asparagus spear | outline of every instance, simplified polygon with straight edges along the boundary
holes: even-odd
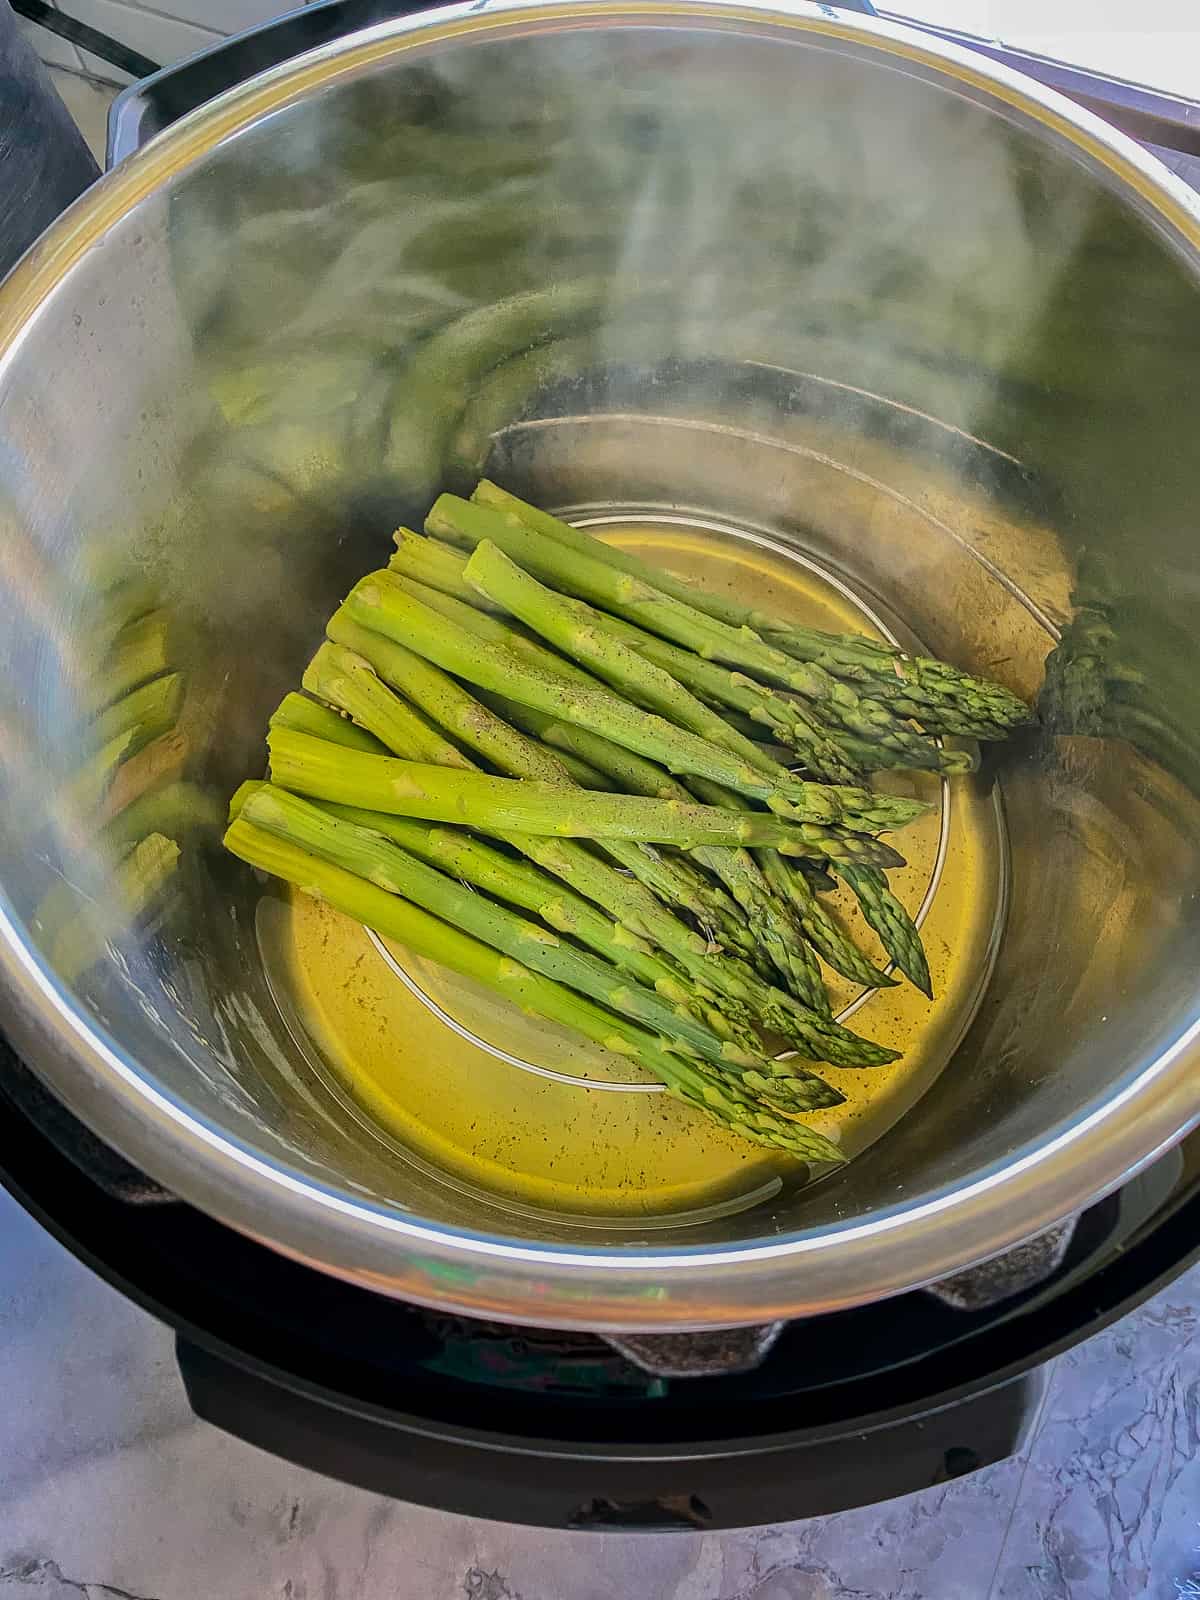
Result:
[[[685,925],[641,883],[624,877],[582,846],[568,840],[559,840],[508,830],[498,835],[535,863],[617,918],[631,936],[642,938],[662,952],[694,986],[697,1002],[708,1008],[710,1023],[727,1033],[752,1041],[754,1014],[737,972],[716,960],[712,945]],[[343,730],[357,731],[342,719],[336,718],[329,734],[335,745],[348,746]],[[467,759],[447,742],[442,740],[444,765],[460,767]],[[378,664],[386,670],[388,661],[371,645]],[[404,749],[404,755],[416,756],[415,744]],[[785,1037],[791,1037],[784,1026],[778,1028]]]
[[[796,625],[696,587],[531,506],[485,479],[476,487],[472,499],[497,510],[513,513],[535,530],[571,550],[640,579],[731,628],[748,629],[763,635],[767,642],[798,660],[820,666],[834,676],[872,684],[875,697],[908,701],[912,714],[932,730],[960,733],[970,737],[1000,737],[1029,720],[1029,710],[1020,699],[999,685],[967,674],[933,658],[913,656],[888,645],[853,635],[837,635]]]
[[[875,930],[892,961],[927,998],[933,999],[931,976],[919,932],[905,908],[891,892],[883,874],[872,869],[834,868],[855,893],[865,920]]]
[[[482,539],[491,539],[503,552],[540,580],[697,652],[700,656],[738,668],[767,683],[777,683],[800,694],[826,723],[884,744],[901,754],[911,749],[922,758],[928,742],[881,702],[859,695],[852,685],[835,679],[818,666],[800,662],[769,645],[750,630],[729,627],[651,585],[543,537],[515,516],[442,494],[426,519],[426,531],[472,550]]]
[[[840,742],[799,704],[716,662],[708,661],[619,619],[604,614],[603,622],[624,644],[667,673],[705,704],[722,707],[725,722],[731,726],[727,710],[740,712],[758,726],[751,730],[760,736],[764,728],[784,739],[799,755],[810,772],[829,782],[852,782],[857,772],[839,747]],[[404,543],[389,563],[390,569],[416,581],[426,578],[442,596],[460,601],[487,599],[466,578],[467,557],[437,541],[405,531]],[[490,642],[502,644],[539,667],[564,660],[503,625],[480,631]],[[420,544],[437,548],[436,564],[421,558]],[[469,629],[472,621],[457,608],[445,612]],[[426,593],[417,596],[441,611],[446,608]]]
[[[420,858],[506,902],[533,913],[557,931],[580,942],[641,983],[649,985],[674,1006],[694,1007],[695,1001],[673,967],[659,957],[644,940],[557,879],[526,861],[516,860],[484,841],[456,829],[326,803],[324,808],[337,816],[375,830]]]
[[[239,819],[226,831],[225,846],[240,859],[288,882],[421,955],[481,982],[528,1012],[572,1028],[605,1047],[636,1061],[667,1084],[674,1094],[728,1128],[756,1142],[783,1149],[804,1161],[842,1161],[838,1148],[811,1129],[754,1101],[730,1084],[711,1082],[690,1064],[660,1048],[653,1036],[597,1007],[593,1003],[451,927],[396,896]]]
[[[488,539],[478,543],[464,571],[468,581],[577,661],[582,661],[610,684],[669,721],[730,754],[742,765],[730,787],[763,801],[782,815],[823,822],[841,822],[866,832],[903,826],[926,808],[920,802],[900,801],[858,787],[810,784],[797,779],[691,693],[669,673],[630,649],[606,627],[606,618],[591,607],[553,592],[523,571]]]
[[[402,646],[348,620],[338,612],[326,628],[332,642],[321,645],[304,672],[303,684],[310,692],[346,710],[351,699],[359,709],[357,718],[392,752],[413,749],[410,720],[415,714],[408,702],[421,710],[420,725],[426,726],[424,719],[458,738],[503,770],[520,740],[521,775],[549,785],[572,786],[568,773],[554,755],[517,735],[445,674]],[[436,755],[429,757],[439,765],[454,764],[466,769],[472,764],[461,753],[457,762],[447,763]],[[388,683],[401,692],[403,699],[388,688]],[[352,639],[356,648],[346,648]]]
[[[665,753],[666,766],[697,765],[732,781],[730,788],[746,782],[755,794],[767,792],[722,751],[652,715],[641,713],[613,694],[577,688],[526,667],[512,654],[487,644],[416,601],[386,571],[360,581],[345,603],[346,614],[354,621],[382,633],[443,668],[475,684],[588,727],[652,759]],[[903,860],[886,845],[835,825],[825,825],[789,817],[790,826],[800,831],[791,838],[808,846],[804,853],[893,865]]]
[[[950,750],[926,740],[925,756],[910,744],[902,751],[892,750],[841,730],[835,736],[843,755],[863,772],[904,768],[934,771],[947,776],[968,775],[979,769],[978,753],[964,750]]]
[[[827,999],[813,1008],[793,1003],[793,998],[761,982],[747,966],[719,954],[686,927],[638,883],[627,881],[573,842],[534,837],[509,830],[502,835],[521,852],[601,906],[612,911],[633,930],[659,947],[694,983],[698,1000],[709,1009],[711,1025],[746,1038],[746,1029],[756,1019],[816,1059],[828,1058],[854,1065],[877,1065],[895,1059],[895,1055],[831,1023],[827,1028],[817,1026],[828,1009]],[[381,653],[374,642],[361,633],[354,636],[376,652],[376,660],[386,669],[397,659]],[[465,758],[448,745],[450,766],[458,766]]]
[[[530,858],[598,904],[615,908],[633,932],[658,944],[687,973],[704,1005],[717,1008],[739,1037],[747,1024],[756,1022],[794,1043],[808,1058],[856,1066],[880,1065],[896,1059],[897,1053],[859,1037],[762,982],[733,958],[720,956],[637,884],[629,882],[568,840],[546,837],[539,840]],[[366,755],[281,727],[269,734],[272,781],[314,798],[379,810],[377,790],[383,790],[390,814],[405,814],[396,806],[395,793],[379,769],[409,768],[435,780],[463,778],[491,786],[532,789],[541,786],[487,778]],[[507,828],[488,798],[483,802],[484,828],[527,850],[527,834]],[[553,803],[564,800],[560,789],[545,789],[541,792]],[[452,820],[469,824],[470,818],[455,804]],[[427,798],[417,800],[421,812],[430,809]]]
[[[777,901],[753,856],[748,851],[706,847],[693,851],[694,858],[721,879],[740,906],[772,966],[780,973],[791,992],[820,1015],[830,1015],[829,1001],[816,963],[782,903]],[[668,774],[642,758],[592,734],[508,702],[500,702],[514,721],[552,746],[576,750],[616,779],[624,792],[665,799],[688,800],[688,791]]]
[[[262,785],[246,798],[239,813],[245,820],[418,905],[425,910],[496,949],[513,955],[528,967],[586,995],[657,1033],[667,1047],[730,1068],[747,1087],[803,1111],[841,1102],[841,1097],[814,1074],[803,1072],[772,1078],[772,1064],[720,1039],[686,1010],[679,1010],[655,993],[563,941],[541,926],[528,921],[418,859],[376,829],[346,820],[271,785]]]
[[[811,663],[846,681],[868,684],[873,697],[894,703],[904,714],[916,718],[929,730],[985,739],[1001,739],[1031,719],[1029,709],[1021,699],[999,684],[962,672],[934,658],[915,656],[874,641],[797,627],[764,626],[763,638],[799,661]]]
[[[764,729],[781,740],[812,775],[828,782],[851,783],[865,767],[850,756],[843,741],[798,703],[717,662],[708,661],[618,618],[605,616],[605,625],[630,648],[667,672],[707,703],[721,707],[727,722],[730,710],[749,718],[754,735],[761,740]]]
[[[796,759],[815,777],[832,782],[850,782],[862,772],[908,767],[954,775],[977,771],[978,756],[965,751],[950,751],[916,734],[900,742],[898,751],[824,724],[801,702],[781,695],[744,674],[697,655],[606,613],[604,622],[627,645],[676,678],[698,698],[721,711],[722,717],[746,737],[760,741],[766,731],[790,746],[786,754]],[[479,598],[462,577],[468,557],[439,543],[439,578],[446,588],[428,587],[417,578],[418,564],[408,560],[407,553],[422,537],[412,533],[389,563],[389,570],[402,579],[412,597],[490,643],[503,646],[530,665],[593,688],[596,681],[561,656],[491,616],[481,616],[462,599],[464,590]],[[453,554],[457,567],[445,558]]]
[[[458,599],[480,610],[502,612],[504,608],[493,604],[483,595],[473,589],[464,576],[465,558],[454,548],[400,526],[393,535],[396,551],[389,561],[389,568],[427,586]]]
[[[431,727],[417,711],[396,697],[381,693],[382,686],[370,664],[351,650],[332,646],[321,646],[303,674],[304,686],[313,694],[353,716],[372,737],[374,745],[383,750],[404,750],[409,759],[468,770],[472,765],[454,745]],[[276,731],[301,731],[273,721],[267,738]]]
[[[766,814],[733,812],[716,807],[562,789],[557,784],[504,778],[346,750],[329,757],[332,746],[309,735],[276,726],[268,737],[273,780],[299,793],[401,815],[462,824],[489,831],[513,829],[557,837],[633,840],[689,846],[706,843],[763,846],[791,855],[832,854],[828,840],[811,838],[814,829]],[[878,859],[879,843],[849,835],[835,842],[855,859]]]
[[[358,675],[359,717],[396,754],[409,754],[413,743],[391,725],[395,698],[382,684],[386,682],[414,703],[435,725],[444,728],[506,775],[573,787],[572,776],[557,755],[515,731],[436,667],[396,642],[353,621],[345,605],[334,616],[327,627],[329,637],[355,649],[362,667],[375,668],[384,682],[380,683],[369,670]],[[605,850],[666,904],[688,910],[704,923],[725,924],[724,908],[714,903],[702,880],[639,841],[612,840]],[[337,645],[322,646],[305,674],[305,686],[336,704],[346,705],[343,687],[336,678]],[[371,709],[362,697],[371,696]],[[436,755],[418,758],[438,760]]]
[[[548,649],[541,643],[494,617],[444,592],[429,587],[402,572],[393,557],[389,567],[392,578],[400,591],[454,623],[467,633],[491,645],[500,647],[519,657],[523,663],[551,676],[590,689],[598,688],[597,681],[576,664]],[[461,558],[464,569],[467,557]]]
[[[287,727],[370,753],[382,754],[386,748],[373,735],[327,706],[293,692],[286,695],[270,719],[270,725]]]
[[[755,851],[755,857],[770,887],[786,904],[790,904],[804,936],[836,972],[854,982],[873,988],[893,986],[894,980],[878,970],[867,960],[819,902],[803,875],[791,871],[776,851]],[[692,780],[693,793],[708,803],[740,809],[746,804],[740,797],[698,780]]]
[[[485,852],[494,877],[480,886],[533,910],[564,932],[577,936],[677,1004],[706,1005],[706,987],[697,981],[691,995],[679,974],[692,962],[702,970],[708,959],[707,945],[654,900],[640,885],[617,874],[580,845],[510,832],[501,836],[523,855],[544,865],[546,876],[462,835],[380,813],[326,803],[324,808],[386,834],[420,855],[413,842],[425,832],[442,840],[455,839],[460,850],[471,844],[470,861]],[[288,695],[271,723],[316,733],[307,710],[290,722],[298,706],[320,710],[327,719],[323,731],[330,741],[345,748],[360,749],[359,738],[368,739],[372,750],[381,754],[386,747],[346,719],[297,695]],[[734,1030],[727,1018],[710,1005],[706,1011],[710,1027],[728,1037]],[[237,817],[244,799],[260,785],[245,782],[230,802],[229,819]],[[674,962],[654,954],[654,944],[671,953]],[[503,882],[522,890],[514,896],[498,886]],[[512,873],[495,876],[504,863]],[[602,914],[587,903],[589,899],[604,909]],[[578,894],[562,887],[563,882],[574,885]],[[555,889],[551,899],[543,885]]]
[[[848,980],[868,988],[894,987],[895,980],[874,966],[850,939],[832,915],[821,903],[804,874],[792,871],[776,853],[766,852],[763,857],[765,871],[776,890],[789,896],[806,936],[830,966]]]

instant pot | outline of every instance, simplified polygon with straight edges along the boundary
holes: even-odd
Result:
[[[178,1331],[181,1370],[196,1412],[260,1445],[371,1488],[470,1513],[577,1528],[736,1526],[842,1509],[972,1471],[1017,1449],[1037,1407],[1040,1363],[1133,1306],[1192,1259],[1200,1213],[1194,1049],[1198,779],[1193,722],[1197,457],[1191,390],[1200,336],[1200,204],[1183,181],[1200,149],[1198,108],[1027,58],[1014,66],[941,37],[829,7],[558,1],[381,15],[352,3],[312,7],[133,86],[112,109],[114,173],[75,204],[8,278],[0,302],[5,560],[0,966],[8,1035],[0,1164],[11,1190],[81,1257]],[[333,604],[397,521],[419,517],[432,489],[482,471],[585,522],[622,510],[664,525],[722,529],[801,556],[934,649],[1040,699],[1038,724],[980,778],[998,842],[959,908],[988,905],[941,1065],[842,1173],[800,1191],[772,1182],[694,1209],[538,1207],[382,1140],[313,1054],[265,960],[261,888],[211,847],[215,820]],[[94,650],[122,604],[179,679],[181,705],[138,746],[95,742]],[[121,916],[132,827],[169,795],[184,854],[172,892],[150,921]],[[433,331],[473,317],[493,341],[482,370],[428,385],[411,355]]]

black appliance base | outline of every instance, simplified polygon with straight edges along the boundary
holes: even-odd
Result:
[[[1039,1369],[972,1397],[968,1402],[868,1429],[826,1430],[797,1444],[796,1438],[724,1440],[669,1449],[584,1446],[563,1440],[497,1442],[464,1429],[432,1433],[424,1420],[289,1387],[284,1404],[276,1376],[260,1374],[180,1338],[176,1353],[195,1414],[236,1436],[300,1465],[378,1493],[468,1515],[562,1529],[602,1531],[732,1529],[836,1512],[927,1488],[1005,1459],[1021,1446],[1041,1399],[1045,1379]]]

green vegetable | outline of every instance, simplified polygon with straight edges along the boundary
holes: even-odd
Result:
[[[837,1147],[811,1129],[767,1107],[726,1083],[714,1083],[693,1065],[662,1049],[651,1035],[441,921],[416,906],[238,818],[224,836],[226,847],[243,861],[286,881],[419,954],[483,983],[525,1011],[575,1029],[602,1046],[631,1059],[667,1084],[675,1095],[723,1125],[759,1143],[784,1150],[805,1162],[841,1162]]]
[[[797,1112],[838,1104],[844,1098],[814,1073],[782,1067],[720,1039],[686,1010],[678,1010],[655,993],[570,945],[540,925],[528,921],[418,859],[373,828],[352,822],[266,784],[245,799],[240,817],[416,905],[540,973],[582,993],[657,1034],[663,1047],[688,1056],[697,1056],[731,1074],[742,1085]]]
[[[832,634],[799,626],[691,585],[619,548],[606,545],[586,533],[525,503],[485,479],[476,487],[472,499],[493,509],[513,513],[535,530],[571,550],[643,581],[732,629],[750,629],[764,636],[765,641],[798,660],[818,666],[836,677],[871,684],[874,698],[894,700],[932,732],[946,732],[981,738],[999,738],[1030,719],[1029,710],[1020,699],[998,684],[966,674],[936,659],[912,655],[864,637]]]
[[[695,755],[695,764],[715,769],[721,776],[749,782],[754,792],[763,792],[733,758],[661,719],[641,712],[607,691],[579,688],[524,666],[514,655],[475,636],[413,599],[408,591],[384,571],[359,582],[343,607],[349,619],[383,634],[453,674],[482,687],[589,728],[653,760],[666,750],[668,767],[678,762],[680,749]],[[801,820],[789,811],[789,826],[797,831],[783,836],[794,846],[793,852],[895,865],[902,859],[886,845],[846,828]],[[765,825],[746,818],[747,835],[724,840],[728,843],[750,842],[750,835]],[[671,835],[671,842],[689,842],[682,826]]]
[[[814,854],[807,827],[764,814],[731,812],[716,807],[562,789],[551,783],[503,778],[346,750],[329,759],[333,745],[279,726],[268,735],[272,779],[282,787],[313,796],[396,814],[457,823],[492,831],[512,829],[552,836],[672,843],[688,846],[708,842],[727,845],[760,845],[794,855]],[[835,842],[854,859],[868,859],[888,847],[849,834]]]
[[[464,571],[469,581],[575,660],[583,662],[617,689],[664,720],[734,757],[725,777],[713,778],[797,820],[844,824],[862,831],[879,831],[903,826],[926,809],[920,802],[894,799],[860,788],[803,782],[765,755],[759,746],[733,729],[721,716],[691,694],[673,676],[630,649],[607,628],[605,616],[588,606],[555,593],[521,570],[488,539],[478,544]],[[674,755],[671,768],[713,779],[712,756],[690,742],[682,749],[657,725],[653,732],[663,750]]]
[[[882,873],[870,868],[858,868],[843,863],[834,868],[854,892],[865,920],[875,930],[892,961],[927,998],[933,999],[931,976],[919,932],[905,908],[891,892]]]
[[[801,662],[764,642],[752,630],[732,628],[652,585],[540,535],[515,515],[441,494],[426,520],[426,531],[472,550],[486,538],[538,580],[695,651],[699,656],[740,669],[767,684],[776,683],[801,695],[827,724],[884,744],[902,755],[910,749],[923,761],[928,742],[885,704],[859,695],[852,685],[834,678],[817,666]],[[720,782],[728,781],[712,771],[698,774]]]

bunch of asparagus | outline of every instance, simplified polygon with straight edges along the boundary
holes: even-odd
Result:
[[[870,788],[870,772],[904,766],[953,774],[972,770],[971,753],[944,748],[940,735],[997,739],[1029,717],[1024,705],[1000,686],[865,639],[815,632],[704,593],[481,481],[470,501],[443,494],[430,510],[424,536],[401,528],[388,568],[362,578],[329,621],[326,640],[270,721],[268,782],[245,783],[233,799],[226,844],[233,853],[387,936],[640,1063],[686,1102],[747,1137],[813,1164],[840,1160],[837,1146],[797,1118],[842,1102],[844,1094],[804,1062],[868,1069],[896,1060],[896,1051],[861,1037],[833,1019],[821,963],[865,988],[899,981],[863,953],[820,895],[843,881],[896,969],[929,996],[933,988],[919,933],[885,878],[904,858],[881,836],[910,824],[926,807]]]

